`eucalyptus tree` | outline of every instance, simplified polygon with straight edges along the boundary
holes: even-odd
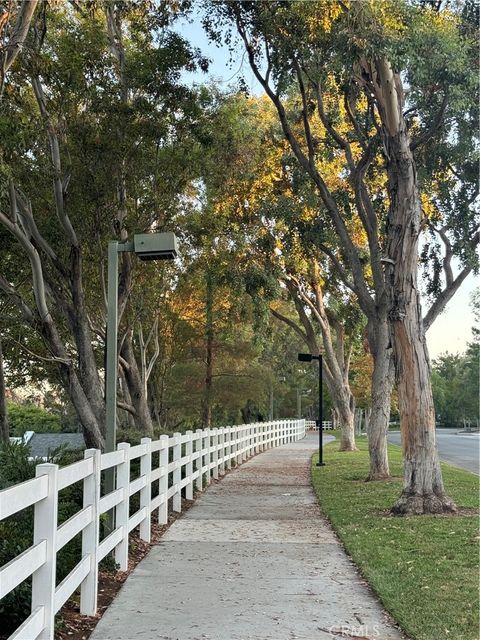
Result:
[[[318,194],[319,210],[325,225],[335,232],[336,242],[330,245],[321,238],[324,252],[329,256],[347,287],[354,291],[367,318],[367,331],[374,362],[372,399],[377,421],[371,425],[369,442],[373,477],[388,476],[385,441],[394,364],[398,387],[404,457],[404,489],[393,509],[396,513],[431,513],[454,510],[455,505],[445,492],[435,442],[435,420],[417,275],[419,238],[426,227],[448,240],[443,258],[445,280],[437,279],[436,298],[426,320],[440,310],[475,264],[473,249],[479,243],[471,204],[477,193],[470,176],[462,170],[461,151],[471,153],[475,134],[474,117],[478,102],[475,69],[475,31],[471,1],[456,5],[460,9],[404,1],[362,2],[319,0],[315,2],[215,2],[204,22],[211,37],[221,42],[225,28],[232,43],[232,31],[238,35],[257,80],[274,105],[292,153],[292,162],[313,184]],[[325,159],[336,157],[340,164],[336,182],[325,175]],[[368,251],[359,248],[351,223],[367,237]],[[454,252],[462,259],[462,271],[455,278],[450,265]],[[293,85],[299,96],[297,109],[290,108],[286,99]],[[429,193],[433,178],[441,198]]]
[[[2,96],[6,75],[21,52],[26,40],[32,19],[37,8],[38,0],[22,0],[20,3],[10,2],[3,7],[0,19],[0,95]]]
[[[54,365],[79,417],[88,446],[104,445],[103,349],[105,336],[105,255],[108,238],[124,239],[133,231],[164,229],[179,207],[180,195],[191,176],[182,140],[191,134],[191,124],[199,118],[196,94],[180,84],[181,70],[205,63],[180,36],[170,29],[171,14],[167,2],[159,6],[110,2],[103,5],[64,4],[49,6],[36,18],[20,62],[6,80],[6,98],[2,103],[2,129],[7,132],[2,145],[1,166],[3,182],[0,217],[3,229],[17,244],[5,251],[0,278],[0,291],[16,307],[17,317],[44,341],[44,356]],[[151,430],[141,373],[136,356],[126,303],[134,285],[132,261],[126,256],[120,268],[119,309],[123,322],[120,351],[133,405],[128,407],[139,428]],[[149,265],[151,278],[158,274],[158,267]]]
[[[349,382],[351,358],[355,343],[358,339],[361,320],[356,301],[350,296],[341,294],[340,290],[326,284],[330,274],[327,270],[321,271],[319,262],[314,258],[309,258],[306,273],[295,274],[291,270],[283,281],[296,310],[297,320],[280,313],[273,305],[271,309],[273,316],[290,326],[302,339],[312,354],[317,355],[322,352],[323,356],[324,377],[336,415],[336,421],[341,433],[339,451],[356,451],[354,423],[355,400]]]
[[[316,355],[323,346],[325,379],[340,420],[342,434],[340,446],[341,451],[355,450],[354,425],[354,399],[349,388],[348,376],[351,345],[350,336],[346,336],[346,325],[340,315],[333,312],[336,299],[342,296],[337,278],[328,277],[331,285],[325,286],[326,275],[320,261],[322,254],[307,231],[311,226],[311,189],[301,188],[283,175],[281,162],[286,150],[282,138],[275,139],[277,125],[274,112],[264,98],[250,98],[241,93],[222,97],[213,121],[217,123],[208,152],[207,169],[205,177],[205,196],[213,211],[219,237],[226,236],[224,243],[230,250],[230,269],[237,272],[253,297],[267,299],[274,307],[276,298],[287,292],[298,314],[298,323],[272,309],[273,316],[290,325]],[[345,307],[355,306],[354,296],[344,295],[350,301]]]

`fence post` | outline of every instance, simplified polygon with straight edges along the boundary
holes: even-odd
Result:
[[[181,457],[181,433],[176,432],[174,435],[173,458],[173,462],[177,462],[178,464],[173,471],[172,481],[175,488],[175,492],[173,495],[173,502],[172,507],[175,512],[181,512],[181,491],[180,487],[181,477],[181,467],[179,463]]]
[[[225,439],[225,434],[226,430],[225,427],[219,428],[219,444],[221,445],[220,452],[220,465],[219,472],[222,477],[225,473],[225,458],[226,454]]]
[[[248,456],[249,429],[248,427],[244,427],[242,428],[243,434],[243,438],[242,447],[243,451],[241,457],[241,463],[242,463],[247,460]]]
[[[81,615],[95,616],[97,607],[98,577],[98,559],[99,529],[99,509],[101,478],[101,452],[97,449],[89,449],[84,452],[84,458],[93,458],[93,472],[83,480],[83,508],[90,506],[92,510],[92,522],[82,531],[82,557],[88,554],[90,557],[90,569],[85,579],[81,584],[80,611]]]
[[[231,444],[231,427],[229,426],[225,428],[224,439],[225,444],[224,455],[226,459],[225,464],[225,469],[227,470],[231,469],[231,460],[230,456],[232,451]]]
[[[212,447],[213,469],[212,473],[214,479],[218,480],[219,475],[218,472],[218,430],[219,429],[215,428],[211,430],[212,436]]]
[[[199,456],[197,458],[197,465],[198,475],[196,481],[196,485],[197,491],[203,491],[203,471],[202,473],[203,465],[203,429],[196,429],[196,452],[199,452]]]
[[[164,500],[160,505],[158,511],[158,524],[167,524],[168,520],[168,474],[169,452],[169,439],[167,435],[162,435],[160,438],[159,461],[159,467],[164,470],[159,479],[159,495],[164,495]]]
[[[185,488],[185,497],[189,500],[193,500],[193,462],[192,458],[193,452],[193,431],[187,431],[185,435],[187,436],[186,449],[186,456],[190,457],[186,465],[186,476],[189,480],[189,481]]]
[[[122,528],[122,538],[115,550],[115,560],[120,566],[120,571],[126,571],[128,568],[128,543],[129,533],[128,529],[129,519],[129,495],[130,473],[130,443],[119,443],[116,449],[124,451],[125,457],[124,461],[117,466],[116,483],[116,489],[123,489],[123,500],[115,507],[116,513],[116,522],[115,529]]]
[[[207,479],[206,478],[207,485],[211,484],[212,476],[211,465],[212,459],[211,461],[212,453],[212,442],[211,444],[212,430],[207,428],[205,431],[206,436],[207,450]]]
[[[141,521],[139,534],[141,539],[149,543],[151,540],[151,470],[152,466],[151,457],[151,438],[141,438],[141,444],[145,445],[146,449],[145,453],[140,457],[140,475],[146,477],[146,485],[140,491],[140,508],[141,510],[144,506],[146,510],[146,517]]]
[[[236,448],[236,460],[237,466],[241,464],[242,462],[242,456],[241,449],[243,445],[243,429],[240,427],[236,426],[235,430]]]
[[[34,511],[34,536],[33,541],[34,545],[46,540],[46,562],[34,572],[32,578],[32,594],[31,611],[40,606],[44,606],[44,628],[39,636],[39,640],[54,640],[54,602],[56,583],[56,543],[58,508],[58,465],[50,464],[41,464],[36,467],[36,477],[48,475],[48,495],[43,499],[35,504]]]

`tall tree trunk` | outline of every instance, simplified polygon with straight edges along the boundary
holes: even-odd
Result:
[[[121,387],[123,398],[126,404],[133,407],[133,404],[125,374],[125,370],[123,366],[119,366],[119,375],[121,383]],[[125,417],[124,425],[125,423],[128,428],[135,429],[135,422],[134,417],[130,411],[126,410],[124,411]]]
[[[355,442],[354,411],[355,407],[354,396],[350,393],[348,397],[344,394],[337,393],[335,405],[339,419],[341,435],[339,451],[358,451]]]
[[[123,342],[121,349],[121,355],[128,365],[124,368],[125,377],[130,395],[132,404],[136,412],[135,419],[135,424],[140,431],[150,437],[153,436],[153,424],[147,400],[144,393],[142,378],[135,356],[133,344],[133,330],[129,329]]]
[[[8,411],[6,401],[6,389],[4,373],[4,367],[2,342],[0,337],[0,440],[3,441],[8,442],[9,436]]]
[[[382,480],[390,478],[387,444],[387,437],[390,414],[391,398],[394,379],[394,369],[391,354],[389,330],[386,314],[380,315],[376,318],[370,319],[367,326],[368,339],[373,361],[372,389],[371,393],[372,401],[372,409],[368,432],[368,441],[370,466],[367,480]]]
[[[400,77],[394,74],[387,60],[378,60],[376,64],[379,107],[383,124],[383,134],[387,158],[390,203],[387,230],[387,283],[389,287],[390,307],[389,313],[399,397],[400,421],[404,459],[404,485],[402,494],[393,508],[393,512],[400,514],[438,513],[455,510],[454,502],[445,494],[436,446],[434,409],[430,377],[430,369],[417,282],[418,244],[421,222],[421,209],[417,186],[416,167],[410,147],[410,141],[403,114],[403,90]]]
[[[213,311],[213,283],[212,274],[208,268],[206,276],[206,363],[205,386],[203,404],[203,410],[202,423],[204,428],[210,428],[212,415],[213,357],[214,334]]]
[[[105,417],[105,401],[103,393],[103,385],[100,380],[94,349],[92,343],[92,333],[90,329],[83,285],[83,267],[82,252],[80,247],[71,247],[71,280],[73,304],[73,309],[65,314],[68,318],[75,341],[78,357],[79,378],[87,398],[101,426],[102,435],[105,435],[106,422]]]
[[[85,442],[88,448],[98,448],[103,449],[105,444],[98,418],[95,414],[85,394],[69,355],[60,337],[53,321],[49,316],[41,322],[41,332],[52,353],[58,362],[59,371],[62,384],[74,407],[79,418],[81,424]]]

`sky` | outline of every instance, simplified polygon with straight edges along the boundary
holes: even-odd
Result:
[[[426,335],[429,353],[432,360],[446,352],[455,353],[464,351],[467,343],[471,341],[474,318],[470,300],[471,295],[474,289],[480,286],[480,280],[471,273],[442,313],[436,320]],[[230,55],[226,48],[220,48],[209,42],[201,26],[197,15],[192,24],[185,21],[180,22],[177,27],[178,31],[195,47],[199,48],[203,54],[211,60],[208,74],[198,73],[185,74],[184,81],[189,84],[200,83],[206,83],[211,79],[226,89],[237,84],[241,75],[252,93],[259,95],[262,91],[251,70],[247,61],[240,48],[237,58],[230,61]],[[422,303],[425,313],[428,307],[426,299]]]

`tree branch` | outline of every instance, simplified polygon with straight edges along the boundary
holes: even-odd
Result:
[[[306,333],[292,320],[270,307],[270,311],[274,317],[283,322],[293,329],[302,339],[309,347]]]
[[[328,212],[341,242],[344,254],[352,272],[355,284],[355,291],[365,313],[370,316],[375,313],[375,306],[367,287],[357,250],[349,234],[345,223],[325,182],[318,172],[314,164],[310,163],[308,158],[303,151],[299,142],[292,130],[284,107],[278,94],[274,92],[260,71],[255,59],[255,53],[241,18],[239,5],[234,4],[233,8],[238,32],[245,46],[250,64],[255,76],[273,103],[277,110],[284,134],[300,164],[311,178],[318,190],[322,201]]]
[[[441,126],[448,102],[448,95],[449,94],[445,93],[439,110],[430,126],[415,139],[410,143],[410,149],[413,151],[419,147],[427,142],[430,138],[434,136],[436,132],[439,128]]]
[[[446,252],[443,263],[446,280],[446,286],[433,303],[426,314],[423,321],[425,332],[429,329],[437,317],[444,309],[447,304],[452,298],[468,275],[473,271],[473,266],[465,266],[455,278],[453,275],[451,264],[452,252],[451,245],[444,231],[445,230],[436,230],[439,234],[444,242],[446,247]],[[480,233],[478,230],[471,239],[469,243],[472,249],[479,245],[480,237]]]
[[[6,74],[15,61],[22,49],[26,39],[32,18],[37,6],[38,0],[23,0],[18,10],[16,22],[11,35],[7,44],[0,53],[0,93],[2,92]]]
[[[47,109],[42,85],[38,76],[32,77],[32,85],[41,114],[45,122],[50,148],[52,163],[54,171],[54,187],[57,215],[62,226],[69,240],[74,247],[79,248],[79,242],[75,231],[68,216],[65,211],[64,194],[67,182],[62,181],[62,168],[61,163],[60,148],[57,134],[50,115]]]
[[[32,311],[22,297],[18,292],[4,277],[0,275],[0,289],[6,293],[11,299],[12,297],[14,303],[21,312],[24,320],[30,324],[33,324],[34,319],[34,315]]]
[[[38,253],[36,249],[17,224],[13,222],[4,214],[0,211],[0,223],[17,239],[24,249],[28,256],[31,266],[32,271],[33,289],[37,308],[42,321],[47,321],[51,319],[46,299],[45,286],[41,261]],[[11,205],[16,211],[16,204],[15,197]]]
[[[117,407],[126,411],[132,415],[133,416],[137,416],[137,412],[133,406],[125,402],[118,400],[117,401]]]

